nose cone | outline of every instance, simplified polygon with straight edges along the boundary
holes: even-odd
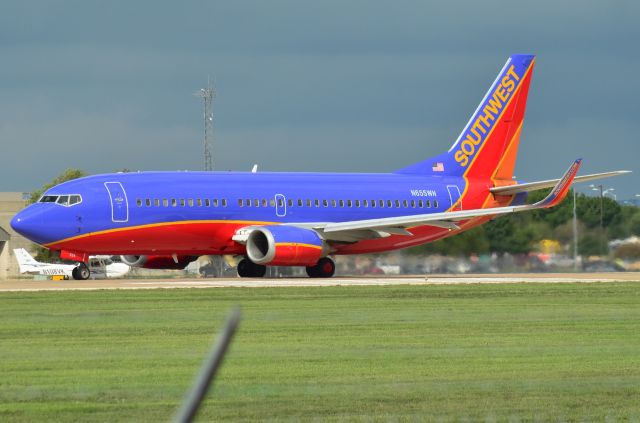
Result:
[[[47,226],[45,223],[43,216],[43,211],[37,204],[28,207],[14,216],[10,223],[13,230],[32,241],[41,244],[46,243],[46,232]]]

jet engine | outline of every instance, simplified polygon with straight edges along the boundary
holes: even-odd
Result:
[[[163,255],[157,255],[159,256],[152,255],[148,256],[144,255],[122,255],[120,257],[122,262],[130,266],[151,269],[170,269],[174,270],[183,269],[192,261],[196,260],[198,257],[190,256],[177,256],[177,263],[173,256]]]
[[[248,257],[253,263],[262,265],[301,266],[314,266],[321,257],[326,256],[329,249],[325,241],[313,230],[290,226],[278,225],[256,227],[250,232],[246,244],[246,249]]]

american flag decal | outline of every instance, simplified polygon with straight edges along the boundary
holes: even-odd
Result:
[[[444,165],[442,162],[438,162],[433,164],[432,169],[435,172],[443,172],[444,170]]]

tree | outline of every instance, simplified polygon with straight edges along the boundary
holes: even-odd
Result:
[[[71,168],[69,168],[56,177],[53,181],[44,185],[41,188],[30,193],[29,204],[37,202],[40,198],[46,191],[52,187],[67,181],[75,179],[86,176],[86,174],[83,170]]]

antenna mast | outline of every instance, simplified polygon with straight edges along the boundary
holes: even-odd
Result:
[[[212,147],[214,134],[213,129],[213,99],[216,95],[215,88],[211,83],[208,77],[207,87],[201,89],[193,95],[203,98],[204,118],[204,128],[203,151],[203,167],[205,171],[209,171],[213,170],[213,164],[211,151]]]

